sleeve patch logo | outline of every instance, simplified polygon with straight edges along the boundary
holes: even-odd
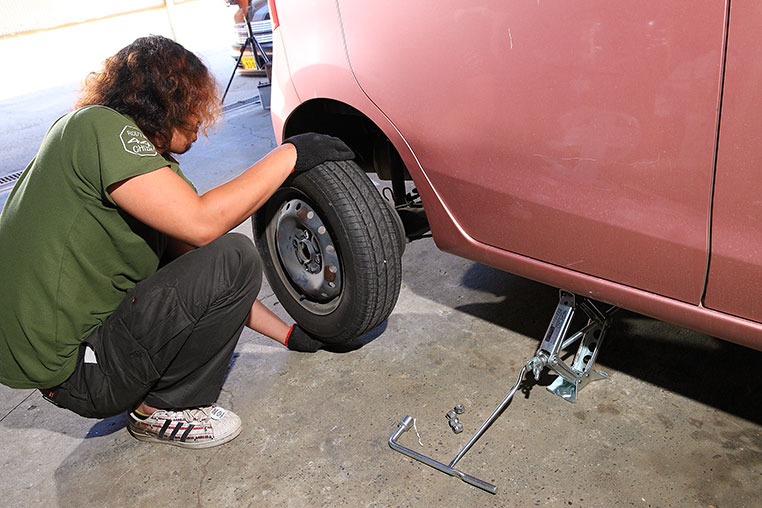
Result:
[[[137,127],[128,125],[124,127],[120,134],[120,138],[124,148],[129,153],[141,156],[154,156],[158,155],[154,146]]]

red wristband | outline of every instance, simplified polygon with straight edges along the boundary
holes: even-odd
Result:
[[[288,349],[288,341],[293,330],[295,325],[291,325],[285,339],[284,344]]]

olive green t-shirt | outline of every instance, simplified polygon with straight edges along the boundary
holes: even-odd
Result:
[[[18,180],[0,216],[0,382],[14,388],[46,388],[55,386],[66,380],[74,371],[79,343],[115,310],[126,292],[155,271],[166,245],[166,237],[133,218],[117,207],[106,190],[110,185],[128,178],[168,166],[185,179],[176,162],[162,157],[130,118],[104,106],[88,106],[63,116],[48,131],[37,154]]]

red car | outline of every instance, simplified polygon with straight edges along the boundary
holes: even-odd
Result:
[[[398,296],[403,237],[419,238],[428,225],[440,249],[585,296],[762,350],[762,95],[760,91],[762,11],[752,2],[698,0],[690,4],[645,0],[635,5],[607,0],[529,1],[404,1],[316,0],[308,3],[271,0],[274,58],[271,110],[277,140],[305,131],[324,132],[344,139],[357,153],[356,163],[323,165],[283,188],[253,221],[270,281],[287,310],[314,332],[337,343],[367,331],[386,318]],[[390,181],[392,203],[381,199],[365,173]]]

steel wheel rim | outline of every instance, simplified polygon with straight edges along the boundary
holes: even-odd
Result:
[[[335,309],[340,299],[343,279],[340,261],[334,241],[320,216],[310,204],[299,198],[293,198],[284,202],[275,216],[275,244],[283,272],[290,281],[292,291],[296,293],[301,305],[318,314],[325,314]]]

